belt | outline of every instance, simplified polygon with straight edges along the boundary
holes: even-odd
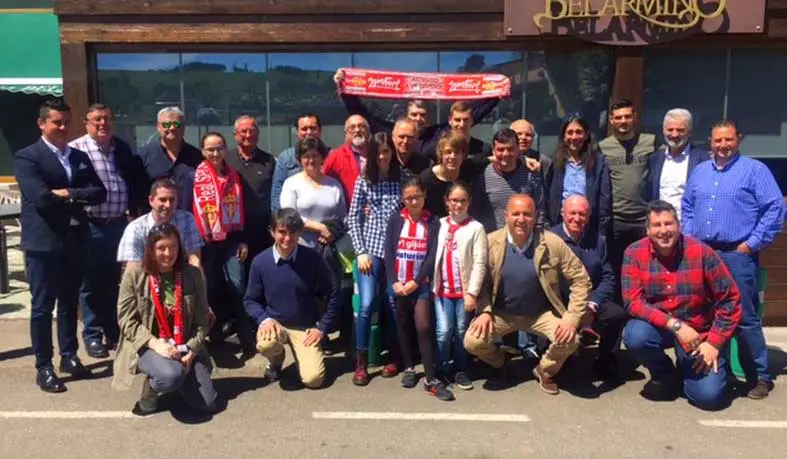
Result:
[[[108,218],[95,218],[91,217],[88,219],[90,223],[100,226],[105,226],[120,220],[126,219],[123,215],[118,217]]]
[[[711,242],[706,242],[706,244],[716,251],[727,252],[731,252],[735,251],[742,241],[740,242],[731,243]]]

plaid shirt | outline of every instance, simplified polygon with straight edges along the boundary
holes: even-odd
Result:
[[[130,222],[125,229],[118,247],[117,262],[140,262],[143,258],[145,242],[149,232],[156,224],[151,213],[147,213]],[[203,240],[199,232],[192,213],[181,210],[176,210],[171,222],[177,229],[180,234],[182,245],[186,254],[199,253],[203,245]]]
[[[105,219],[117,218],[123,216],[128,209],[128,189],[127,185],[119,173],[114,160],[114,141],[108,153],[102,152],[96,141],[88,134],[74,140],[69,144],[72,148],[86,152],[96,172],[107,191],[107,197],[105,202],[99,205],[87,207],[86,211],[90,217]]]
[[[400,181],[382,181],[375,185],[371,185],[363,176],[359,176],[356,180],[352,199],[347,219],[348,229],[356,254],[367,254],[384,259],[387,225],[391,215],[401,208]],[[368,216],[366,210],[368,206]]]
[[[644,238],[630,245],[625,251],[622,270],[622,289],[624,304],[631,315],[644,320],[660,328],[666,328],[669,319],[673,317],[684,322],[693,328],[715,347],[720,348],[731,338],[740,320],[742,312],[739,291],[727,268],[717,253],[707,245],[689,236],[681,236],[674,257],[668,261],[658,257],[649,238]]]

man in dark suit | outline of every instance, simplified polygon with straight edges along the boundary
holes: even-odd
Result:
[[[83,339],[88,355],[94,358],[105,358],[109,356],[107,348],[113,349],[119,338],[117,319],[117,301],[121,270],[120,265],[116,260],[118,245],[129,218],[138,216],[146,204],[146,177],[140,158],[132,153],[130,146],[123,140],[113,135],[113,114],[109,107],[102,104],[95,104],[88,107],[85,123],[86,134],[69,143],[69,147],[86,153],[107,191],[106,201],[100,205],[87,208],[90,236],[85,276],[80,295],[84,326]]]
[[[22,195],[21,221],[22,225],[21,247],[24,252],[32,301],[30,325],[32,345],[36,360],[37,375],[36,382],[45,392],[64,392],[66,388],[53,369],[52,316],[54,307],[57,300],[58,343],[61,357],[59,370],[75,378],[88,377],[90,373],[77,356],[77,304],[89,239],[88,218],[83,206],[101,204],[106,198],[106,190],[95,171],[87,154],[68,146],[66,140],[71,120],[70,108],[64,102],[48,101],[41,106],[38,123],[43,136],[35,143],[17,152],[14,159],[15,176]]]
[[[607,251],[607,243],[605,237],[588,228],[591,208],[587,198],[574,194],[566,199],[562,208],[563,223],[553,227],[551,231],[560,237],[583,263],[591,279],[592,289],[588,306],[588,312],[583,319],[583,339],[598,340],[599,349],[595,369],[597,379],[610,383],[617,382],[619,377],[617,360],[615,355],[623,328],[627,320],[627,315],[624,309],[614,302],[616,278]],[[561,285],[562,295],[567,298],[569,293],[567,285]]]
[[[650,171],[648,189],[648,200],[662,200],[671,203],[680,215],[681,201],[688,178],[698,164],[709,159],[709,152],[690,143],[692,131],[692,116],[689,111],[681,108],[676,108],[668,111],[665,115],[663,125],[663,132],[666,145],[650,157],[648,165]]]

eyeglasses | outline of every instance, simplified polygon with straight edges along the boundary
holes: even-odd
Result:
[[[164,129],[168,129],[173,127],[178,129],[182,127],[183,127],[183,123],[180,121],[165,121],[160,123],[160,124]]]
[[[94,117],[88,118],[88,122],[89,121],[96,124],[103,122],[107,122],[108,123],[112,121],[113,121],[113,117],[109,116],[98,116]]]
[[[409,202],[416,202],[424,199],[424,195],[420,194],[417,195],[405,196],[404,195],[403,200]]]

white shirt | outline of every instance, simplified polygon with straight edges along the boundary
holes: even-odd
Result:
[[[684,193],[685,187],[688,177],[689,156],[688,155],[689,145],[687,144],[681,154],[676,157],[670,154],[669,149],[665,153],[666,157],[662,169],[659,187],[659,199],[663,200],[673,205],[680,218],[681,204],[681,200]]]
[[[67,145],[65,151],[61,151],[43,136],[42,135],[41,139],[55,155],[60,163],[64,167],[69,183],[72,179],[72,171],[69,159],[71,152],[71,147]]]
[[[516,243],[510,232],[507,232],[507,242],[511,244],[520,254],[524,254],[529,248],[532,243],[533,239],[533,233],[530,234],[524,246],[520,248]]]
[[[346,208],[342,186],[338,180],[328,176],[323,176],[320,184],[316,187],[307,178],[305,172],[301,172],[286,179],[282,186],[280,198],[280,208],[293,208],[297,210],[304,221],[309,220],[324,222],[332,219],[341,220],[346,217]],[[311,248],[317,247],[319,234],[311,231],[302,231],[299,243]]]

